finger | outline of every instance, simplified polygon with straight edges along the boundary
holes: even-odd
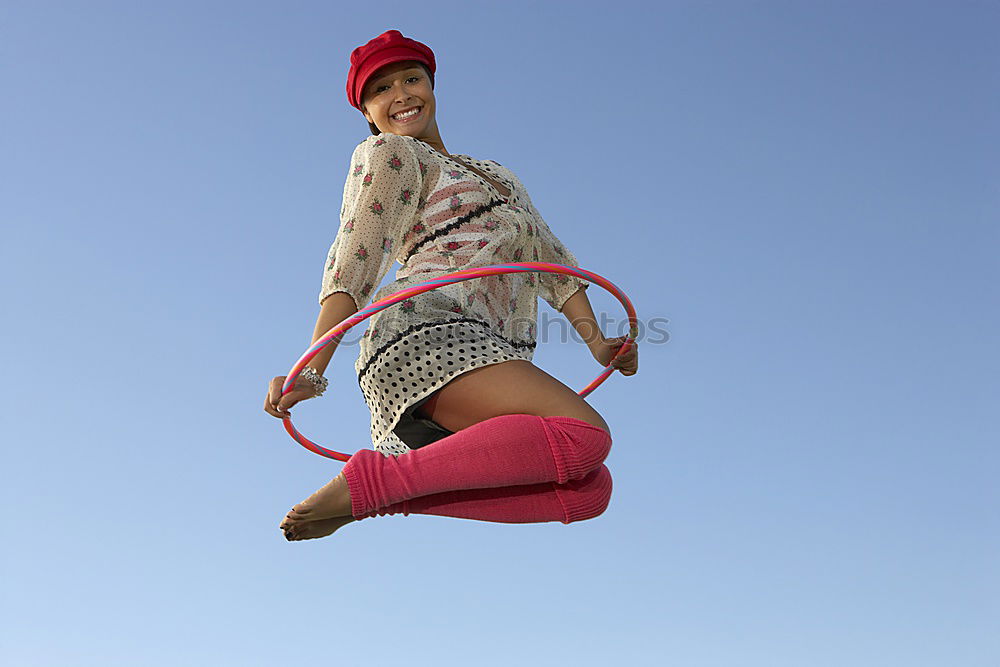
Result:
[[[265,400],[264,408],[265,412],[269,414],[278,418],[284,418],[291,415],[280,413],[270,402],[269,398]]]
[[[287,401],[288,395],[282,398],[279,394],[278,400],[271,404],[271,407],[275,416],[284,417],[290,416],[289,409],[297,401],[293,400],[291,402]]]
[[[287,412],[289,410],[296,404],[302,400],[307,398],[312,394],[307,390],[293,390],[281,398],[278,403],[277,409]]]
[[[633,362],[626,360],[615,366],[623,375],[630,375],[634,373],[638,365]]]
[[[616,363],[621,364],[626,364],[632,362],[636,358],[636,354],[634,349],[620,354],[615,358]]]
[[[285,377],[280,376],[272,379],[269,390],[269,400],[272,406],[276,409],[281,397],[281,392]]]

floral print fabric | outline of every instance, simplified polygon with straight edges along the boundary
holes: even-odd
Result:
[[[324,268],[319,303],[335,291],[350,294],[359,309],[402,289],[464,268],[533,260],[577,267],[577,260],[542,220],[517,176],[495,161],[480,161],[465,155],[446,156],[416,138],[385,133],[365,139],[355,148],[345,185],[339,231],[329,250]],[[538,296],[559,312],[567,299],[590,282],[571,275],[527,272],[489,276],[448,285],[411,297],[368,318],[355,367],[371,416],[372,447],[386,455],[403,453],[409,449],[392,431],[404,410],[468,369],[515,359],[531,360],[535,345]],[[372,294],[396,261],[401,264],[394,281]],[[507,188],[507,197],[465,164],[473,166]]]

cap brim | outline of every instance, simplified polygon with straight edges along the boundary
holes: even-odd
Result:
[[[412,60],[430,67],[429,63],[418,52],[406,47],[394,47],[386,50],[379,54],[379,58],[373,60],[370,64],[366,62],[362,67],[356,79],[355,96],[358,108],[362,103],[362,93],[367,82],[380,68],[393,63]]]

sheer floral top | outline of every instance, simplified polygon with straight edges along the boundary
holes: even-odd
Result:
[[[535,260],[578,267],[576,257],[559,241],[535,209],[522,183],[512,171],[491,160],[478,160],[466,155],[445,156],[423,141],[411,137],[384,133],[367,138],[355,148],[345,184],[339,229],[326,260],[319,297],[320,305],[331,293],[344,292],[353,297],[358,309],[407,287],[465,268]],[[537,301],[539,296],[558,312],[576,290],[590,286],[586,280],[561,274],[529,272],[488,276],[447,285],[409,298],[379,312],[357,326],[368,326],[362,334],[355,369],[371,417],[372,447],[388,457],[411,449],[394,432],[403,412],[467,370],[513,359],[531,360],[536,345]],[[401,265],[391,283],[372,293],[396,261]],[[506,196],[467,165],[472,166],[507,188]]]

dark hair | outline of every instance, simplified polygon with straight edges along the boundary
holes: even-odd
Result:
[[[432,91],[434,88],[435,83],[434,78],[434,74],[430,72],[427,66],[423,63],[418,61],[414,61],[417,65],[421,67],[427,75],[431,82]],[[374,123],[369,123],[370,130],[372,134],[376,136],[380,134],[380,132],[377,127]],[[362,106],[364,106],[363,101],[362,102]]]

